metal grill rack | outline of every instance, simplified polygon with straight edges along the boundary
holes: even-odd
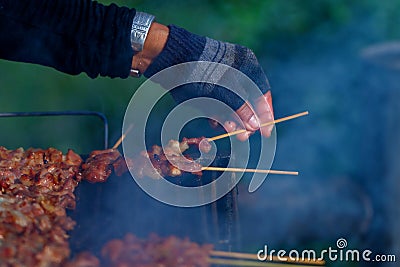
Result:
[[[238,197],[236,188],[220,199],[213,203],[198,208],[179,208],[166,205],[151,198],[137,186],[128,172],[122,178],[112,175],[106,183],[100,184],[90,184],[84,181],[79,185],[75,193],[77,197],[77,208],[69,214],[77,221],[77,225],[71,234],[71,248],[75,254],[86,249],[98,254],[102,245],[113,238],[119,238],[129,232],[144,238],[153,233],[163,236],[175,235],[204,243],[213,243],[217,249],[228,251],[240,249],[240,233],[238,221],[239,216],[237,204]],[[103,123],[104,137],[103,148],[108,149],[108,121],[105,115],[99,112],[89,111],[52,111],[48,112],[14,112],[0,113],[0,118],[23,117],[82,116],[91,116],[98,117]],[[200,185],[205,181],[211,181],[218,178],[218,172],[205,172],[200,180],[194,175],[186,174],[179,178],[178,183],[187,184]],[[226,152],[218,155],[214,162],[215,166],[222,166],[230,160],[230,154]]]

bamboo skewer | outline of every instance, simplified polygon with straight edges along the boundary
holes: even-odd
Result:
[[[122,142],[125,138],[128,133],[129,133],[133,126],[133,124],[131,124],[128,128],[125,133],[122,134],[122,135],[117,141],[112,148],[113,149],[117,149]]]
[[[265,127],[270,125],[279,123],[285,121],[297,118],[303,116],[310,114],[308,113],[310,112],[306,111],[304,112],[303,112],[288,116],[275,120],[261,124],[260,127]],[[241,130],[237,130],[232,132],[227,133],[212,137],[206,139],[209,141],[213,141],[217,140],[231,136],[246,132],[248,130],[242,129]]]
[[[256,254],[245,253],[237,252],[217,251],[215,251],[215,250],[210,252],[211,257],[212,256],[223,257],[239,259],[243,260],[247,259],[248,260],[258,260],[258,258]],[[293,260],[288,257],[282,257],[272,256],[272,261],[281,262],[286,263],[284,262],[293,263],[298,263],[310,265],[317,265],[321,266],[325,264],[325,261],[319,260],[318,259],[314,260],[303,260],[301,259],[297,260]],[[284,259],[285,261],[281,260]],[[289,265],[292,266],[294,265]]]
[[[240,266],[245,267],[292,267],[305,266],[305,265],[276,262],[267,262],[257,261],[247,260],[229,259],[211,258],[210,257],[208,261],[210,264],[217,265]],[[309,267],[319,267],[322,265],[306,265]]]
[[[209,166],[207,167],[202,167],[201,171],[219,171],[238,172],[242,172],[261,173],[271,174],[292,175],[298,175],[299,173],[294,171],[290,171],[272,170],[252,169],[240,168],[233,168],[217,167],[213,167]]]
[[[239,266],[246,267],[277,267],[277,264],[268,262],[260,262],[245,260],[240,260],[224,259],[210,258],[209,261],[209,263],[217,265]],[[281,267],[288,267],[290,266],[288,265],[278,265]],[[292,264],[290,267],[293,267]]]

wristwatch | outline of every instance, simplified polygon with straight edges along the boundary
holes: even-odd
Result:
[[[137,53],[143,50],[143,47],[149,30],[151,25],[155,18],[155,16],[142,12],[136,12],[136,13],[133,19],[131,30],[131,45],[134,52]],[[136,77],[140,77],[141,75],[140,71],[137,69],[133,69],[132,67],[130,75]]]

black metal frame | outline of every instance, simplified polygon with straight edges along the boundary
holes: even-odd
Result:
[[[210,241],[215,244],[218,249],[229,251],[234,250],[240,250],[240,237],[237,201],[237,188],[235,188],[225,196],[217,201],[205,206],[191,209],[178,209],[161,204],[146,195],[137,187],[135,193],[130,195],[140,198],[140,201],[133,201],[139,205],[134,208],[140,211],[143,206],[147,203],[150,207],[166,210],[177,218],[182,218],[184,222],[186,218],[198,218],[202,227],[197,226],[198,234],[204,236],[206,241]],[[128,188],[127,182],[131,182],[130,174],[125,174],[125,185],[121,177],[118,179],[110,179],[107,183],[87,186],[81,184],[77,189],[77,193],[80,197],[79,207],[71,214],[81,227],[77,227],[71,237],[71,243],[74,251],[78,251],[92,249],[103,243],[99,241],[98,237],[94,237],[94,243],[89,233],[94,234],[87,229],[95,229],[100,232],[104,226],[101,222],[110,223],[110,218],[106,217],[110,210],[103,211],[102,206],[115,198],[105,198],[109,201],[101,201],[108,192],[115,196],[115,192],[120,192],[121,188]],[[57,116],[94,116],[99,118],[103,121],[104,129],[104,149],[108,149],[108,121],[106,117],[103,113],[92,111],[47,111],[45,112],[12,112],[0,113],[0,118],[13,117],[34,117]],[[154,225],[156,232],[162,232],[164,227],[164,223],[160,221]],[[231,157],[229,156],[219,156],[216,160],[218,161],[217,165],[222,164]],[[180,231],[171,233],[177,235],[181,231],[181,227],[178,222],[176,230],[172,227],[170,230]],[[217,172],[211,172],[209,175],[211,180],[217,179]],[[115,199],[115,203],[121,203],[123,199]],[[93,222],[95,220],[98,227],[94,227]],[[104,242],[113,236],[103,235],[108,238]],[[95,198],[97,203],[93,204]],[[182,181],[189,177],[184,177]],[[130,225],[125,225],[126,229]],[[191,226],[188,230],[192,231]],[[103,189],[107,186],[107,190]]]

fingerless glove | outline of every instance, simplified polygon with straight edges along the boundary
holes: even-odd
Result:
[[[249,49],[240,45],[223,42],[191,33],[184,29],[170,24],[169,29],[170,30],[167,42],[163,50],[155,59],[145,72],[144,76],[148,78],[160,71],[171,66],[181,63],[195,61],[206,61],[224,64],[232,67],[246,74],[258,87],[263,95],[270,88],[267,78],[258,62],[256,57],[253,52]],[[245,102],[233,92],[219,86],[202,83],[188,86],[181,86],[171,91],[173,97],[179,103],[191,98],[200,96],[211,97],[223,101],[235,110],[239,108]],[[246,89],[242,87],[241,95],[246,96]]]

